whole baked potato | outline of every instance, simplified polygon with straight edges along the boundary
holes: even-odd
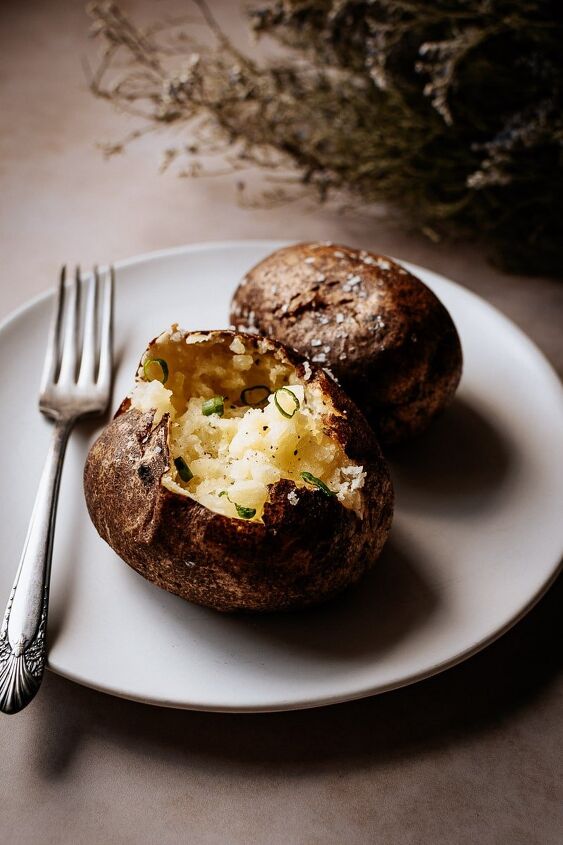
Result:
[[[461,377],[462,353],[458,334],[449,313],[433,292],[416,277],[389,258],[365,251],[324,243],[302,243],[277,250],[249,271],[235,292],[231,307],[231,322],[236,328],[259,332],[293,347],[314,362],[330,368],[346,391],[364,413],[384,445],[394,444],[420,432],[451,401]]]
[[[379,555],[390,529],[394,495],[388,469],[375,437],[362,414],[329,375],[277,341],[231,331],[185,332],[174,326],[152,341],[141,359],[133,391],[89,451],[84,474],[85,495],[90,516],[99,533],[125,562],[155,584],[190,601],[223,611],[266,611],[295,608],[321,602],[357,580]]]

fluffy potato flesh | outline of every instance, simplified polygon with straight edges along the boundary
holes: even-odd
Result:
[[[186,335],[173,327],[154,341],[143,357],[131,398],[131,406],[142,411],[155,410],[154,425],[167,414],[170,420],[169,433],[170,467],[160,481],[170,491],[192,498],[211,510],[229,517],[260,521],[269,495],[269,487],[282,479],[292,480],[296,488],[287,495],[291,505],[298,504],[300,489],[317,487],[319,495],[335,495],[344,507],[362,514],[362,489],[365,477],[363,467],[350,460],[340,445],[327,431],[323,420],[335,410],[316,384],[308,384],[307,374],[301,379],[293,366],[264,346],[264,353],[249,350],[240,334],[229,343],[198,334]],[[211,413],[205,403],[215,398],[218,410]],[[161,360],[165,367],[152,362]]]

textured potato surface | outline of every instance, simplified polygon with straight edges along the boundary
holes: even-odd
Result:
[[[249,271],[241,282],[233,297],[230,318],[236,329],[255,331],[293,347],[315,364],[329,367],[353,400],[365,414],[383,444],[393,444],[417,434],[451,401],[461,377],[462,357],[460,341],[451,316],[436,295],[421,281],[390,258],[362,250],[324,243],[302,243],[277,250]]]
[[[186,332],[174,326],[150,343],[137,370],[135,387],[90,449],[84,472],[84,491],[90,517],[101,537],[138,573],[157,585],[185,599],[217,610],[262,612],[300,608],[322,602],[358,580],[374,564],[388,536],[393,512],[393,490],[389,471],[375,437],[364,416],[330,376],[285,345],[255,335],[228,331]]]
[[[171,491],[191,497],[213,511],[234,518],[240,517],[240,507],[247,519],[261,520],[270,485],[285,479],[293,481],[298,490],[291,494],[290,503],[297,504],[300,489],[311,485],[302,477],[304,472],[323,482],[344,506],[362,512],[361,490],[365,476],[363,468],[348,459],[340,444],[324,432],[323,418],[328,408],[319,388],[298,377],[295,368],[282,364],[270,353],[253,356],[239,337],[228,346],[204,346],[189,342],[180,345],[170,342],[171,333],[164,333],[145,356],[142,365],[151,360],[164,360],[168,373],[164,383],[157,378],[147,380],[144,366],[140,368],[137,383],[131,395],[132,407],[142,411],[156,408],[155,424],[166,414],[170,419],[169,447],[172,459],[170,470],[162,477],[162,484]],[[222,399],[220,413],[204,414],[205,402],[215,397]],[[188,468],[189,480],[182,479],[175,460],[182,459],[181,469]]]

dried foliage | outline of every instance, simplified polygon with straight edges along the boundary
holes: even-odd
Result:
[[[193,0],[198,16],[141,29],[114,4],[91,5],[95,33],[104,43],[103,56],[90,79],[92,91],[145,120],[124,142],[106,146],[107,154],[121,151],[124,143],[157,126],[177,124],[176,142],[165,151],[162,168],[189,157],[179,172],[193,176],[205,171],[200,160],[218,152],[230,171],[257,164],[272,171],[291,167],[307,190],[314,190],[321,200],[344,193],[359,207],[383,201],[432,235],[472,235],[486,240],[505,267],[515,270],[563,275],[563,12],[556,0],[305,0],[261,0],[247,9],[250,22],[258,36],[270,35],[287,48],[282,58],[264,64],[240,52],[224,33],[203,0]],[[270,193],[270,202],[286,199],[283,188]],[[201,23],[214,38],[207,41]]]

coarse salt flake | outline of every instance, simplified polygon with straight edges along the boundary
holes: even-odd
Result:
[[[329,367],[323,367],[324,371],[335,383],[340,384],[339,380],[337,378]]]
[[[385,323],[382,317],[379,314],[374,317],[373,322],[373,330],[375,331],[379,331],[385,328]]]
[[[238,354],[243,354],[246,352],[246,348],[240,338],[235,338],[230,344],[229,348],[233,353]]]

